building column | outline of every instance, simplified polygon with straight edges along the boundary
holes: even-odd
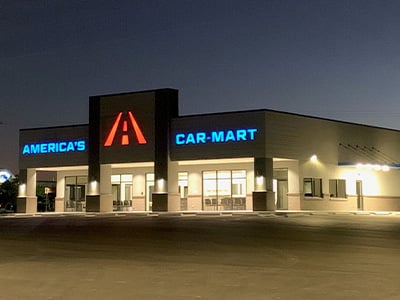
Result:
[[[107,164],[108,165],[100,165],[99,168],[95,168],[93,169],[98,170],[98,174],[89,172],[88,193],[86,199],[86,212],[113,212],[112,195],[112,189],[111,180],[112,170],[111,165]]]
[[[19,179],[19,188],[17,201],[16,208],[17,213],[36,213],[37,211],[36,183],[36,169],[29,168],[20,170]]]
[[[169,162],[168,173],[168,211],[179,211],[181,210],[179,189],[178,180],[178,162],[172,161]]]
[[[55,208],[55,212],[64,212],[65,210],[65,177],[63,173],[59,172],[57,172],[57,180],[56,189]]]
[[[178,97],[177,92],[169,92],[157,91],[155,102],[155,129],[156,127],[155,138],[154,167],[155,191],[152,196],[152,210],[155,211],[163,212],[171,210],[179,210],[177,205],[178,191],[178,176],[177,171],[178,167],[177,162],[171,162],[169,153],[170,149],[169,145],[170,139],[170,123],[172,118],[178,116]]]
[[[253,211],[275,211],[276,209],[275,199],[273,189],[273,158],[254,158],[254,180],[253,203]]]
[[[153,207],[153,211],[180,211],[181,208],[180,203],[180,198],[178,182],[178,162],[168,161],[168,166],[167,171],[168,175],[165,177],[155,177],[155,190],[152,196]]]
[[[99,211],[102,212],[113,212],[112,191],[111,177],[112,175],[112,169],[111,165],[101,165],[100,168],[100,207]]]

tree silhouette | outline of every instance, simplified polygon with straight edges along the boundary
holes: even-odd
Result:
[[[0,203],[1,207],[5,207],[7,204],[11,204],[15,207],[18,194],[18,176],[13,176],[15,177],[12,177],[8,180],[0,184]]]

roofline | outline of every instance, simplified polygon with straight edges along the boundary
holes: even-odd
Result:
[[[72,124],[74,125],[69,125],[53,126],[45,127],[27,128],[19,129],[20,133],[22,131],[42,130],[49,129],[56,129],[69,128],[82,127],[86,126],[87,127],[90,125],[88,124]]]
[[[258,113],[262,112],[267,113],[274,113],[286,115],[290,115],[300,117],[312,119],[321,120],[338,123],[365,127],[377,129],[386,130],[398,133],[400,132],[400,129],[389,128],[373,125],[352,122],[328,118],[309,115],[291,112],[282,111],[270,109],[253,109],[249,110],[241,110],[222,112],[201,113],[195,114],[181,115],[172,119],[177,119],[195,117],[211,116],[222,115],[227,115],[241,113]],[[19,129],[19,131],[41,130],[46,129],[54,129],[61,128],[90,126],[87,122],[86,124],[79,124],[67,125],[55,126],[43,127],[29,128]],[[115,94],[108,94],[104,95],[92,96],[90,97],[102,97],[109,96],[124,95],[151,92],[155,92],[163,90],[172,90],[179,91],[172,88],[160,88],[162,89],[146,90],[134,92],[127,92]]]
[[[265,111],[270,112],[284,114],[296,116],[300,117],[304,117],[314,119],[327,121],[332,122],[340,123],[344,124],[353,125],[371,128],[378,129],[387,130],[396,132],[400,132],[400,129],[397,129],[384,127],[373,125],[366,124],[340,120],[329,118],[314,116],[303,114],[290,112],[286,112],[275,110],[268,110],[268,109]]]
[[[389,128],[373,125],[366,124],[340,120],[329,118],[315,116],[297,113],[291,112],[282,111],[270,109],[253,109],[251,110],[241,110],[224,112],[220,112],[204,113],[184,115],[176,117],[177,118],[193,117],[197,117],[217,115],[223,115],[241,113],[255,113],[259,112],[283,114],[306,118],[326,121],[338,123],[352,125],[360,126],[377,129],[387,130],[399,133],[400,129]]]
[[[154,93],[160,91],[164,91],[168,90],[173,91],[179,91],[178,89],[170,88],[159,88],[155,89],[151,89],[138,91],[128,92],[123,92],[107,94],[101,94],[89,96],[89,98],[109,97],[116,96],[120,96],[137,94],[146,93]]]

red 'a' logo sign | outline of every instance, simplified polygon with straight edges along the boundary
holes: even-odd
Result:
[[[126,118],[126,114],[122,119],[123,114],[121,111],[116,118],[111,129],[108,134],[104,144],[104,146],[108,147],[112,145],[116,137],[118,130],[122,130],[120,145],[129,145],[130,141],[129,140],[129,132],[133,131],[139,144],[147,144],[147,141],[144,136],[138,124],[131,111],[128,111],[128,118]],[[128,124],[132,125],[128,132]]]

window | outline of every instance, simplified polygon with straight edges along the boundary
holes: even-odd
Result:
[[[151,211],[152,209],[152,195],[154,191],[154,173],[146,173],[145,177],[146,179],[146,209],[147,211]]]
[[[65,211],[85,211],[86,203],[85,199],[86,197],[87,180],[87,176],[65,176]]]
[[[329,182],[329,189],[330,197],[337,198],[346,198],[346,181],[343,179],[330,179]]]
[[[222,170],[220,171],[203,171],[203,205],[205,210],[245,210],[246,194],[246,170]]]
[[[112,175],[111,178],[112,187],[113,203],[113,210],[119,211],[122,210],[128,210],[132,205],[132,179],[133,179],[131,174],[119,174],[117,175]]]
[[[179,172],[178,175],[178,183],[180,198],[182,199],[187,198],[188,190],[188,172]]]
[[[178,185],[180,197],[180,207],[181,211],[187,210],[187,205],[188,185],[188,172],[179,172],[178,175]]]
[[[304,194],[305,196],[314,197],[322,197],[322,179],[320,178],[304,178],[304,183],[303,188]]]

